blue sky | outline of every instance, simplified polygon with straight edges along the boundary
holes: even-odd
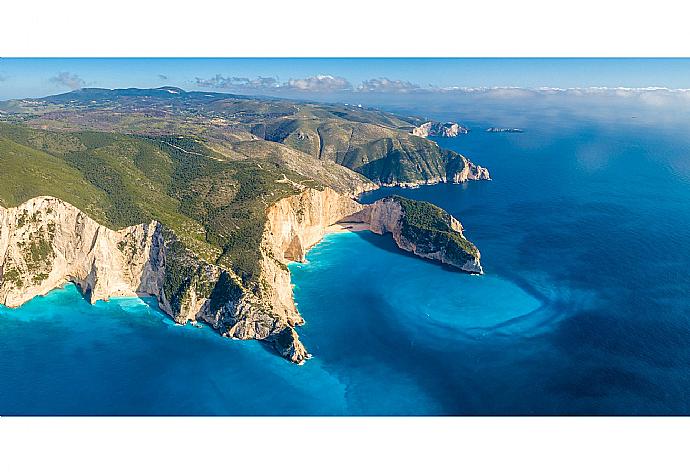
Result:
[[[52,59],[0,59],[0,99],[46,96],[85,86],[114,88],[125,87],[154,87],[171,84],[189,90],[212,90],[235,91],[249,88],[268,94],[276,90],[273,86],[291,84],[292,91],[306,89],[312,92],[325,92],[342,85],[356,89],[363,81],[381,91],[395,91],[414,86],[429,87],[492,87],[509,86],[530,88],[537,87],[647,87],[690,88],[690,59],[386,59],[167,59]],[[302,81],[315,76],[330,76],[338,80],[322,80]],[[377,78],[389,78],[390,82],[365,82]],[[254,81],[259,77],[270,79],[259,82]]]

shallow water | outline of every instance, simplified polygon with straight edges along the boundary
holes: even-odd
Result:
[[[475,131],[455,139],[438,139],[442,145],[460,151],[491,170],[493,181],[403,189],[384,189],[361,197],[365,202],[393,193],[434,202],[461,219],[468,237],[480,248],[486,276],[471,276],[398,251],[391,238],[363,232],[331,234],[309,252],[307,264],[290,264],[298,306],[307,322],[298,333],[314,357],[303,366],[292,366],[260,342],[226,340],[207,327],[176,326],[157,310],[139,299],[120,299],[88,305],[72,285],[37,298],[18,309],[0,308],[0,414],[484,414],[690,414],[690,162],[690,136],[687,123],[657,125],[630,118],[592,121],[567,116],[531,117],[512,122],[469,122]],[[488,134],[479,130],[493,124],[525,127],[524,134]],[[440,119],[458,119],[454,111]]]

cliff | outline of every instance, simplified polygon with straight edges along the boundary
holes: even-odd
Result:
[[[0,209],[0,302],[11,307],[16,307],[38,295],[42,295],[68,281],[76,283],[81,289],[86,299],[92,302],[112,296],[132,296],[138,293],[158,293],[162,285],[163,268],[161,226],[155,221],[114,231],[102,226],[71,205],[51,197],[36,197],[15,208]]]
[[[428,121],[414,128],[411,133],[413,135],[426,138],[431,136],[448,137],[456,137],[460,134],[468,134],[469,129],[458,124],[459,123],[450,122],[442,123],[438,122]]]
[[[179,323],[199,320],[210,324],[224,336],[239,339],[257,339],[272,342],[281,354],[294,362],[301,362],[309,356],[293,328],[303,322],[294,304],[287,262],[303,260],[308,248],[322,239],[326,227],[363,207],[349,197],[327,188],[323,190],[308,189],[299,194],[280,200],[268,209],[262,237],[259,284],[246,285],[228,268],[204,261],[184,246],[172,231],[155,221],[115,231],[99,224],[74,206],[52,197],[36,197],[14,208],[0,208],[0,302],[13,308],[68,282],[75,283],[88,301],[106,300],[114,296],[154,295],[158,300],[160,308]]]
[[[487,168],[475,164],[465,157],[466,156],[458,155],[449,161],[446,168],[447,172],[445,182],[450,183],[462,183],[471,180],[491,180],[490,174]]]
[[[430,204],[391,196],[367,206],[360,204],[350,197],[326,188],[322,190],[309,189],[282,199],[268,207],[261,239],[258,283],[246,283],[225,265],[205,261],[185,246],[170,229],[156,221],[113,230],[99,224],[77,208],[54,197],[36,197],[14,208],[0,208],[0,303],[14,307],[69,282],[75,283],[88,301],[106,300],[114,296],[152,295],[157,298],[160,308],[178,323],[203,320],[224,336],[237,339],[255,339],[270,342],[280,354],[295,363],[302,363],[309,355],[294,328],[304,323],[294,303],[288,261],[303,261],[309,248],[320,241],[330,225],[343,220],[365,222],[378,234],[391,233],[399,247],[425,258],[439,261],[472,273],[482,273],[478,250],[463,237],[461,224],[441,209]]]
[[[294,303],[290,274],[286,264],[292,261],[304,261],[307,250],[322,239],[327,227],[359,210],[363,207],[347,195],[340,194],[329,188],[323,190],[307,189],[300,193],[280,200],[267,209],[265,225],[261,242],[261,275],[258,290],[247,295],[247,306],[240,310],[211,310],[203,312],[200,319],[216,327],[223,326],[222,332],[231,337],[241,339],[266,339],[272,342],[281,355],[299,364],[310,356],[293,328],[304,323]]]
[[[379,200],[347,218],[347,222],[360,222],[367,223],[372,231],[378,234],[391,233],[398,247],[426,259],[434,260],[470,273],[482,274],[483,270],[480,261],[480,251],[464,236],[462,224],[451,215],[431,203],[412,200],[397,196],[393,196]]]

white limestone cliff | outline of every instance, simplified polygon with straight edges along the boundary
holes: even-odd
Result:
[[[470,130],[456,123],[452,122],[441,123],[439,122],[428,121],[414,128],[411,133],[413,135],[426,138],[430,136],[451,137],[456,137],[460,134],[467,134]]]
[[[161,309],[179,323],[203,321],[225,336],[237,339],[258,339],[272,343],[280,354],[295,363],[302,363],[309,355],[294,328],[305,323],[294,303],[290,274],[286,264],[292,261],[303,262],[308,249],[322,239],[328,227],[342,220],[367,222],[375,234],[391,233],[399,247],[425,258],[440,261],[470,272],[481,273],[478,250],[476,258],[461,261],[443,248],[431,248],[406,238],[402,229],[403,216],[400,204],[390,197],[365,206],[329,188],[321,190],[309,189],[282,199],[267,208],[262,239],[259,282],[254,286],[245,286],[231,270],[202,260],[181,245],[172,231],[155,221],[116,230],[101,225],[77,208],[54,197],[36,197],[14,208],[0,208],[0,304],[16,307],[37,296],[70,282],[75,283],[90,303],[116,296],[152,295],[157,298]],[[462,236],[462,226],[451,216],[452,228]],[[185,280],[180,283],[180,272]]]
[[[160,291],[163,273],[163,261],[161,254],[160,224],[155,221],[126,228],[119,231],[113,231],[99,224],[71,205],[52,197],[36,197],[14,208],[6,209],[0,208],[0,303],[12,307],[17,307],[37,295],[41,295],[68,282],[73,282],[79,286],[87,299],[92,302],[114,296],[133,296],[139,293],[156,294]]]
[[[166,273],[181,256],[170,252],[171,243],[164,227],[156,221],[129,227],[116,231],[99,224],[77,208],[54,197],[36,197],[14,208],[0,208],[0,303],[12,307],[17,307],[34,297],[70,282],[75,283],[90,303],[116,296],[154,295],[158,300],[160,308],[178,322],[205,321],[225,336],[238,339],[259,339],[273,342],[280,353],[294,362],[301,362],[309,356],[293,327],[304,323],[295,306],[287,263],[291,261],[303,261],[307,250],[322,238],[327,227],[363,207],[350,197],[327,188],[323,190],[308,189],[296,195],[282,199],[267,209],[265,228],[261,244],[260,283],[257,290],[244,288],[234,275],[220,267],[194,258],[191,253],[185,254],[181,264],[195,266],[196,274],[172,300],[172,293],[166,294]],[[221,292],[215,307],[212,295],[217,292]],[[225,292],[216,289],[223,284],[227,285]]]

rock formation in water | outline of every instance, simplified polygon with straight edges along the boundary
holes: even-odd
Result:
[[[378,234],[390,233],[399,248],[417,255],[423,258],[437,261],[470,273],[482,274],[483,270],[480,261],[480,251],[464,236],[462,224],[451,215],[431,203],[418,201],[396,196],[392,196],[376,201],[346,219],[347,222],[360,222],[367,223],[372,231]]]
[[[486,129],[486,132],[493,133],[521,133],[525,132],[522,129],[518,128],[505,128],[491,127]]]
[[[414,128],[411,134],[424,138],[436,136],[441,137],[456,137],[460,134],[468,134],[469,129],[458,124],[459,123],[449,122],[444,123],[438,122],[430,121],[422,124]]]
[[[459,157],[450,161],[447,165],[447,174],[446,183],[461,183],[472,180],[491,180],[489,172],[487,168],[475,164],[464,156],[458,155]]]

